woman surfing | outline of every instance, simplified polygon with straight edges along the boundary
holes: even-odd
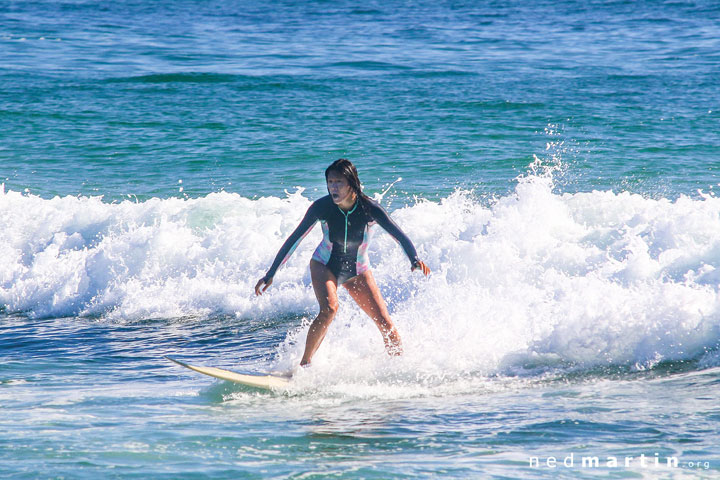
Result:
[[[319,220],[323,231],[323,239],[314,252],[310,264],[313,289],[319,303],[320,311],[310,326],[304,352],[300,365],[307,366],[320,345],[338,309],[337,287],[341,285],[346,288],[353,299],[377,325],[383,337],[386,350],[390,355],[402,355],[402,345],[400,336],[390,317],[384,300],[369,268],[368,251],[369,229],[377,223],[400,243],[411,263],[411,272],[418,268],[427,276],[430,272],[429,267],[419,259],[412,243],[380,205],[362,192],[356,167],[347,159],[339,159],[331,164],[325,171],[328,195],[314,202],[309,208],[299,225],[281,247],[266,275],[259,280],[255,287],[255,295],[260,295],[268,289],[279,266],[285,263],[297,246]]]

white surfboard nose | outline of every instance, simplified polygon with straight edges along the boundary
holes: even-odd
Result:
[[[250,374],[240,373],[214,367],[194,366],[172,358],[165,355],[165,358],[179,365],[199,373],[223,380],[230,381],[252,387],[270,390],[287,388],[292,376],[292,372],[289,372],[288,376],[262,373],[256,374]]]

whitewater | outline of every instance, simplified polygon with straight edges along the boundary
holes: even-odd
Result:
[[[391,205],[392,216],[415,243],[420,255],[434,270],[429,279],[413,273],[399,247],[385,232],[377,232],[370,248],[371,267],[406,345],[404,357],[394,362],[384,357],[378,331],[343,291],[340,311],[314,363],[328,377],[340,374],[373,378],[390,370],[395,380],[431,379],[434,385],[471,376],[532,375],[610,367],[644,370],[661,363],[691,360],[707,367],[720,365],[720,199],[710,193],[669,199],[606,191],[557,193],[552,174],[532,171],[518,178],[515,190],[505,196],[482,198],[462,189],[436,202],[417,198],[401,206]],[[222,191],[197,198],[157,198],[106,203],[102,197],[67,196],[48,199],[4,189],[0,190],[0,243],[4,249],[0,264],[0,301],[4,314],[41,318],[85,317],[100,322],[130,323],[151,318],[200,319],[228,315],[240,323],[257,324],[276,318],[294,317],[299,319],[260,367],[289,369],[299,361],[308,324],[317,309],[307,263],[321,236],[316,227],[277,274],[269,293],[255,298],[253,285],[266,271],[280,245],[294,229],[314,199],[299,188],[283,197],[246,198]]]

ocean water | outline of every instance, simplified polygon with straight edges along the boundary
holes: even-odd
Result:
[[[599,478],[718,478],[720,470],[720,197],[720,5],[711,1],[548,1],[332,2],[177,0],[94,1],[12,1],[0,6],[0,478]],[[428,279],[410,271],[401,249],[384,232],[376,235],[370,251],[372,270],[404,341],[405,355],[388,359],[375,326],[342,291],[340,311],[310,369],[300,371],[286,391],[262,392],[196,375],[162,359],[163,355],[241,371],[291,370],[299,361],[309,323],[317,312],[307,265],[321,232],[313,230],[277,275],[269,293],[257,299],[252,289],[311,202],[325,193],[323,169],[339,156],[355,161],[367,193],[382,201],[434,271]]]

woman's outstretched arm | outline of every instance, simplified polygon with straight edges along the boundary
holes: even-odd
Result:
[[[385,230],[401,245],[412,265],[412,271],[419,268],[426,276],[431,272],[425,263],[418,258],[416,250],[411,240],[390,217],[386,211],[377,203],[372,200],[368,202],[372,216],[377,223]]]
[[[255,288],[256,295],[261,295],[271,284],[274,276],[278,268],[287,261],[302,240],[312,229],[318,219],[316,211],[316,205],[314,202],[308,209],[303,219],[290,236],[286,240],[278,252],[273,263],[265,276],[258,281]],[[262,284],[266,285],[261,290]]]

